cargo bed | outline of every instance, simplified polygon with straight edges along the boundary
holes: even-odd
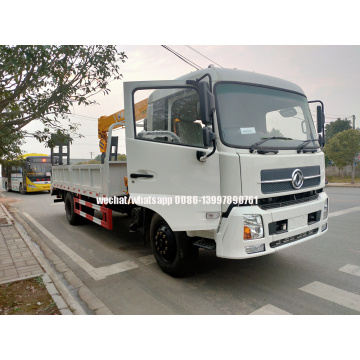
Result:
[[[105,164],[66,165],[52,166],[52,187],[95,198],[104,196],[108,197],[125,195],[127,191],[123,178],[127,177],[127,166],[126,161],[113,161]]]

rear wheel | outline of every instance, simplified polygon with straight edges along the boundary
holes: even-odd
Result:
[[[72,193],[68,192],[66,195],[65,200],[65,207],[66,215],[68,222],[72,225],[76,225],[80,223],[81,217],[77,214],[76,214],[74,210],[75,208],[74,202],[74,198]]]
[[[187,236],[185,232],[173,232],[170,227],[160,215],[155,214],[152,219],[150,229],[150,240],[156,261],[161,269],[166,273],[174,277],[181,277],[189,275],[194,272],[197,264],[198,254],[198,248],[194,246],[192,240]]]

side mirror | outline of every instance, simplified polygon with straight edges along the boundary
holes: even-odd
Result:
[[[317,106],[317,131],[318,133],[322,133],[323,128],[325,121],[325,117],[321,106]]]
[[[212,124],[212,116],[213,112],[215,109],[215,99],[213,94],[211,93],[209,85],[207,82],[203,81],[204,82],[199,82],[197,86],[198,86],[200,98],[200,109],[201,119],[204,125]]]
[[[213,142],[213,149],[208,155],[206,152],[202,151],[197,151],[196,154],[197,159],[201,162],[206,162],[207,157],[208,158],[215,153],[216,149],[216,141],[215,143],[216,136],[209,128],[205,126],[203,129],[203,135],[204,147],[209,147]]]
[[[205,147],[209,147],[216,138],[216,136],[209,128],[205,126],[203,129],[203,137],[204,145]]]

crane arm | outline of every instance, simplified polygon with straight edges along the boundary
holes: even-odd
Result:
[[[109,116],[103,116],[98,119],[98,133],[100,152],[105,153],[106,152],[108,136],[108,131],[111,125],[115,123],[119,123],[114,128],[125,127],[125,119],[124,110],[121,110]],[[135,117],[135,121],[143,120],[147,115],[147,111],[148,99],[144,99],[134,105]]]

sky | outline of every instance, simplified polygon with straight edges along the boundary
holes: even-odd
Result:
[[[172,49],[176,51],[202,68],[206,68],[210,64],[218,64],[223,67],[239,69],[278,77],[295,83],[303,89],[309,100],[323,100],[325,109],[326,123],[333,121],[338,117],[352,119],[352,115],[356,116],[355,126],[360,128],[360,45],[217,45],[167,45]],[[123,82],[128,81],[153,80],[170,80],[196,70],[160,45],[117,45],[118,49],[125,52],[128,58],[125,63],[120,65],[123,80],[110,83],[111,93],[105,96],[99,93],[95,98],[99,105],[89,106],[74,106],[72,119],[81,124],[79,131],[85,138],[75,138],[71,148],[71,154],[72,158],[90,159],[99,154],[97,131],[97,120],[100,116],[109,115],[123,109]],[[23,150],[27,152],[50,152],[43,145],[38,143],[35,138],[27,138]],[[119,152],[126,153],[125,146],[124,132],[119,130]],[[39,127],[39,123],[34,122],[28,126],[27,130],[31,131]]]
[[[327,122],[356,115],[356,126],[360,128],[360,76],[359,72],[360,52],[358,33],[358,9],[354,0],[343,0],[339,2],[304,0],[300,3],[283,0],[230,1],[224,0],[220,3],[188,0],[169,6],[170,2],[163,0],[124,2],[102,1],[101,6],[94,7],[82,1],[63,0],[61,7],[44,0],[37,0],[37,7],[23,0],[4,3],[3,13],[16,13],[16,28],[11,16],[3,17],[0,26],[0,44],[117,44],[119,50],[125,52],[129,59],[120,65],[124,80],[111,83],[109,95],[95,97],[99,105],[86,107],[74,106],[72,120],[81,123],[80,132],[85,138],[75,138],[71,148],[72,157],[89,158],[99,154],[97,134],[97,119],[101,116],[113,114],[123,108],[123,82],[143,80],[170,80],[191,72],[193,68],[159,45],[165,44],[205,69],[210,63],[273,76],[291,81],[302,87],[309,100],[315,99],[324,101]],[[50,152],[33,138],[27,138],[23,150],[27,152]],[[27,127],[30,132],[40,127],[39,123],[33,122]],[[124,139],[119,144],[119,152],[125,152]],[[190,44],[192,49],[183,44]]]

